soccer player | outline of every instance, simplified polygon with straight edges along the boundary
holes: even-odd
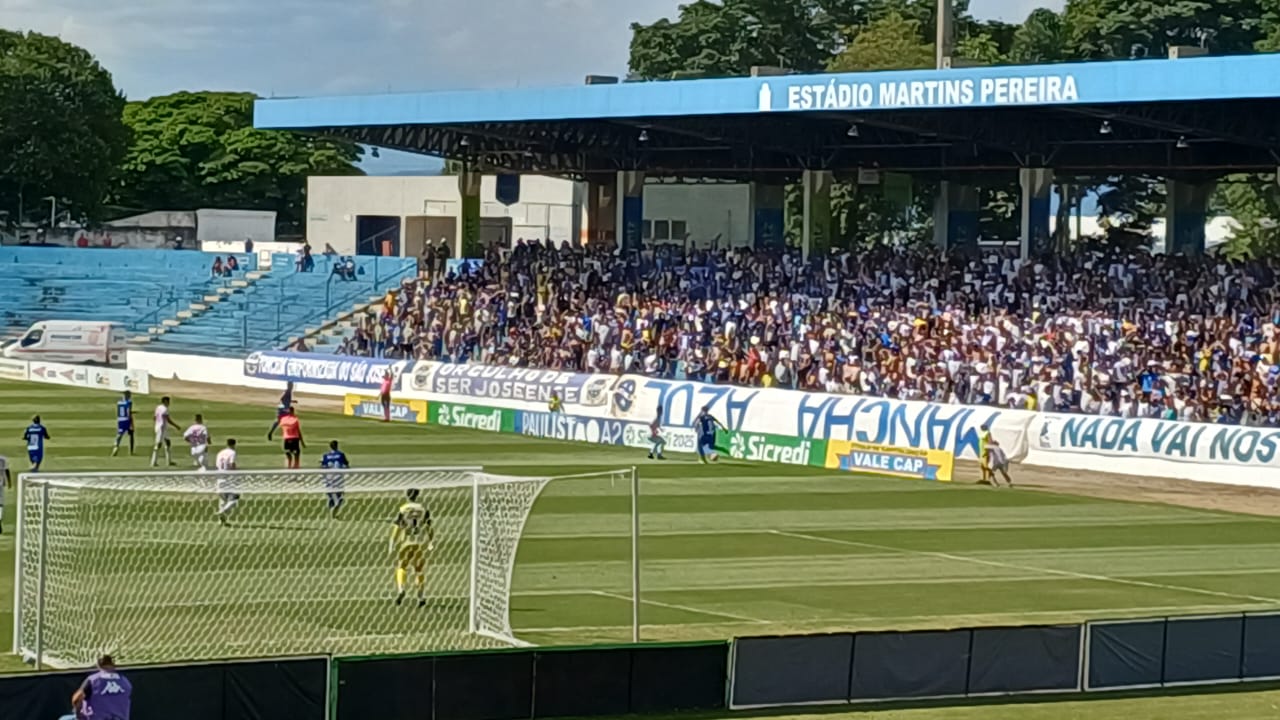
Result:
[[[345,499],[343,474],[339,472],[332,472],[325,475],[324,481],[327,492],[327,503],[332,518],[336,519]],[[330,470],[344,470],[350,467],[347,457],[339,448],[338,440],[334,440],[329,443],[329,451],[323,456],[320,464],[322,468]]]
[[[215,459],[215,468],[220,473],[215,484],[215,489],[219,497],[219,504],[216,514],[220,522],[225,528],[229,523],[229,514],[239,503],[240,495],[235,492],[234,481],[232,476],[225,474],[237,470],[238,457],[235,438],[229,438],[226,443],[226,447],[218,453]]]
[[[406,501],[400,506],[392,529],[390,549],[396,560],[395,580],[397,590],[396,605],[402,605],[406,592],[406,580],[410,569],[414,570],[419,609],[425,606],[425,574],[426,554],[434,551],[434,535],[429,510],[419,502],[419,490],[411,489],[406,492]]]
[[[0,534],[3,534],[3,524],[5,497],[5,492],[6,488],[12,488],[12,478],[8,466],[8,459],[4,456],[0,455]]]
[[[979,439],[980,453],[980,466],[982,474],[982,481],[987,482],[993,487],[1000,487],[996,477],[997,472],[1002,475],[1008,488],[1014,486],[1008,471],[1009,462],[1007,456],[997,441],[993,438],[988,425],[983,425],[980,429]]]
[[[127,433],[129,440],[129,449],[131,457],[135,450],[135,437],[132,396],[131,391],[125,390],[121,399],[116,403],[117,432],[112,453],[113,458],[117,455],[120,449],[122,439]]]
[[[208,470],[208,447],[211,439],[209,431],[201,414],[195,414],[194,423],[185,430],[182,437],[190,446],[195,467],[201,471]]]
[[[664,451],[666,444],[666,440],[661,433],[661,423],[663,411],[663,407],[659,405],[656,411],[656,417],[650,424],[650,439],[652,446],[648,456],[649,459],[665,460]]]
[[[284,414],[278,419],[277,423],[283,437],[283,448],[285,456],[287,469],[300,469],[300,453],[305,444],[300,427],[300,423],[296,415],[295,408],[291,406],[286,409]],[[273,431],[268,433],[269,441],[273,439]]]
[[[391,391],[393,380],[392,370],[389,368],[384,371],[379,392],[379,396],[383,412],[383,422],[390,422],[391,418]]]
[[[166,461],[169,466],[177,465],[172,459],[171,442],[168,436],[168,431],[171,426],[175,430],[181,431],[180,427],[172,418],[170,414],[171,399],[167,396],[163,396],[159,405],[155,408],[154,415],[155,442],[151,456],[151,467],[157,467],[159,451],[163,448]]]
[[[704,463],[718,461],[718,455],[716,448],[716,432],[718,428],[728,430],[722,423],[710,415],[710,406],[704,406],[694,421],[695,429],[698,435],[697,447],[700,461]]]
[[[294,383],[290,380],[286,385],[286,389],[282,394],[278,405],[276,419],[268,433],[268,439],[270,440],[275,431],[280,425],[280,420],[293,406]]]
[[[46,427],[42,424],[40,415],[33,416],[32,422],[26,429],[23,436],[27,446],[31,472],[39,472],[44,458],[44,443],[52,438]]]

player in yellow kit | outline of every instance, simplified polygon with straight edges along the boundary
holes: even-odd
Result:
[[[419,490],[411,489],[406,492],[407,501],[399,506],[397,517],[392,529],[390,550],[396,558],[395,580],[397,591],[396,604],[401,606],[406,594],[406,581],[411,568],[415,574],[415,586],[420,608],[425,606],[425,573],[426,555],[434,550],[434,535],[429,510],[419,502]]]

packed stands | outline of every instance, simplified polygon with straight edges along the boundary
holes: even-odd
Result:
[[[1280,303],[1274,262],[1164,256],[1102,247],[1025,261],[994,250],[977,257],[948,256],[938,251],[883,247],[855,254],[843,250],[805,262],[796,251],[690,250],[671,245],[622,258],[607,248],[588,250],[521,242],[508,254],[492,255],[472,274],[458,277],[433,267],[434,282],[408,283],[394,302],[361,319],[342,352],[617,373],[626,372],[727,383],[1093,414],[1280,426]]]

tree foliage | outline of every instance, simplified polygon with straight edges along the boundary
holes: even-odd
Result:
[[[1069,43],[1079,57],[1087,59],[1138,58],[1157,58],[1167,56],[1169,47],[1177,45],[1204,47],[1216,54],[1249,53],[1266,34],[1262,22],[1263,6],[1270,0],[1068,0],[1063,16],[1069,29]]]
[[[123,116],[133,135],[133,142],[123,164],[113,200],[118,205],[140,210],[215,207],[277,211],[281,224],[298,225],[305,219],[306,178],[310,175],[360,175],[355,164],[362,152],[358,146],[345,141],[290,132],[254,129],[252,123],[253,95],[245,93],[185,92],[127,104]]]
[[[828,69],[834,72],[849,72],[879,70],[910,69],[933,67],[935,63],[935,49],[932,43],[926,44],[921,38],[919,21],[907,18],[895,11],[871,22],[852,33],[852,38],[840,53],[829,61]]]
[[[8,222],[17,222],[20,204],[28,217],[43,214],[42,198],[54,197],[75,216],[93,219],[101,212],[102,200],[128,144],[128,131],[120,118],[125,102],[108,72],[86,51],[52,36],[0,30],[0,210],[7,212]]]

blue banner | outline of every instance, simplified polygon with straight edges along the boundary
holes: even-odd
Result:
[[[466,364],[433,363],[419,363],[414,369],[410,386],[413,390],[436,394],[487,400],[512,400],[547,403],[554,392],[565,404],[597,406],[606,404],[612,379],[604,376],[525,368]]]
[[[625,445],[628,439],[628,427],[630,423],[618,420],[591,418],[566,415],[562,413],[527,411],[516,412],[515,432],[519,434],[539,438],[583,442],[608,445]]]
[[[940,405],[858,397],[844,397],[813,393],[802,393],[798,405],[795,433],[801,437],[834,440],[848,440],[867,444],[952,451],[958,458],[967,451],[966,457],[978,457],[980,428],[984,425],[996,427],[1002,412],[990,408],[955,405]]]
[[[408,361],[355,357],[325,354],[297,353],[278,351],[263,351],[250,354],[244,361],[243,373],[246,377],[279,381],[358,388],[380,388],[385,370],[391,369],[393,375],[393,389],[399,389],[399,379]]]

